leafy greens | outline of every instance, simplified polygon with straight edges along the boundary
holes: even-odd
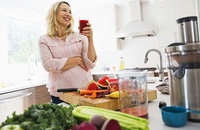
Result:
[[[38,104],[30,106],[27,110],[25,110],[23,114],[19,114],[18,116],[15,112],[13,112],[12,117],[7,117],[7,118],[0,126],[0,130],[4,125],[16,124],[21,125],[19,126],[25,130],[70,130],[73,125],[77,124],[77,120],[76,119],[73,115],[72,112],[75,107],[76,106],[71,105],[68,107],[64,107],[61,105],[59,105],[51,103],[46,103],[48,104],[41,104],[43,105]]]

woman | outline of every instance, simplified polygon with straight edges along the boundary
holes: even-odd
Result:
[[[46,17],[48,27],[47,30],[47,34],[40,37],[39,42],[39,46],[41,61],[44,68],[48,73],[48,78],[47,87],[50,93],[52,102],[57,104],[63,102],[59,98],[59,94],[56,89],[69,87],[72,88],[81,88],[86,87],[87,83],[92,80],[92,76],[90,73],[90,69],[94,68],[97,58],[96,52],[94,47],[93,38],[93,32],[90,23],[84,28],[82,34],[73,31],[73,27],[74,23],[71,11],[70,5],[65,1],[61,1],[53,4],[50,9],[47,18]]]

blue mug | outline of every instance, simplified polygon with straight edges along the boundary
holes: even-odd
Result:
[[[173,127],[181,127],[186,125],[187,123],[188,113],[193,113],[200,114],[200,111],[191,110],[187,110],[186,108],[179,106],[165,106],[161,108],[162,119],[165,124],[165,125]]]

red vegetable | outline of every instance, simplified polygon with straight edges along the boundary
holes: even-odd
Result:
[[[89,123],[85,121],[84,121],[82,122],[78,125],[78,129],[82,128],[83,127]]]
[[[106,97],[104,96],[111,93],[109,91],[105,91],[103,92],[99,92],[95,93],[97,94],[97,97],[95,98],[101,98]]]
[[[102,130],[121,130],[121,126],[120,126],[118,121],[114,119],[108,119],[110,120],[106,120],[103,125],[101,129]]]
[[[97,130],[97,127],[96,129],[95,125],[89,123],[79,129],[77,130]]]
[[[97,130],[96,126],[92,124],[85,121],[82,122],[82,123],[78,125],[74,125],[71,129],[72,130]]]
[[[90,123],[95,125],[97,129],[97,130],[101,130],[102,127],[105,121],[107,120],[104,116],[100,115],[94,115],[90,118],[89,123]]]

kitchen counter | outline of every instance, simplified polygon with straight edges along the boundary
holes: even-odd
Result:
[[[14,84],[16,85],[12,85],[2,88],[1,86],[0,90],[0,94],[6,93],[14,91],[16,91],[29,88],[35,87],[39,86],[46,85],[46,82],[48,81],[44,80],[32,80],[28,81],[25,81],[20,83]]]
[[[118,72],[112,71],[95,71],[90,73],[93,75],[113,75],[117,73]],[[149,74],[147,75],[152,74],[156,71],[148,71],[147,73]]]
[[[163,123],[161,115],[161,112],[158,106],[160,101],[163,101],[167,103],[167,105],[170,105],[170,96],[166,94],[163,94],[158,91],[157,92],[157,99],[150,102],[149,102],[148,106],[149,114],[149,119],[148,119],[150,123],[149,126],[150,130],[199,130],[200,128],[200,123],[196,123],[190,122],[188,121],[187,125],[183,127],[180,127],[176,128],[167,126]],[[148,84],[148,89],[153,89],[158,90],[155,88],[155,84]],[[68,104],[64,103],[60,103],[65,106],[65,105],[68,106]]]
[[[160,109],[159,109],[158,105],[160,101],[165,101],[169,106],[170,104],[170,96],[165,94],[161,94],[158,90],[157,95],[157,99],[150,102],[148,108],[149,106],[149,119],[148,119],[150,123],[149,126],[150,130],[180,130],[178,129],[185,130],[190,130],[188,129],[195,130],[199,130],[200,128],[200,123],[198,123],[188,122],[186,126],[178,128],[169,127],[165,125],[164,124],[162,120],[161,113]],[[46,83],[46,80],[36,81],[32,80],[34,81],[28,81],[20,83],[22,84],[17,84],[13,86],[9,86],[5,88],[1,88],[0,90],[0,94],[1,94],[12,91],[34,87],[47,84]],[[148,84],[148,89],[156,89],[155,86],[155,84]],[[151,80],[156,79],[152,77]]]
[[[170,105],[170,96],[165,94],[163,94],[159,92],[156,93],[158,93],[157,98],[157,99],[152,101],[151,103],[150,101],[148,108],[149,106],[149,119],[148,119],[150,123],[149,126],[150,130],[180,130],[178,129],[185,130],[199,130],[200,128],[200,123],[196,123],[190,122],[188,121],[187,125],[183,127],[176,128],[172,127],[169,127],[164,124],[162,120],[161,113],[161,111],[158,106],[160,101],[163,101],[167,103],[167,105]],[[155,89],[155,86],[153,85],[148,85],[148,88],[151,89]]]
[[[112,71],[92,71],[91,74],[92,74],[95,81],[97,81],[101,78],[106,75],[107,76],[111,78],[115,77],[114,73],[115,74],[118,72]],[[159,77],[159,70],[157,69],[154,71],[147,71],[147,77]],[[166,69],[164,69],[164,76],[168,76],[168,70]]]

